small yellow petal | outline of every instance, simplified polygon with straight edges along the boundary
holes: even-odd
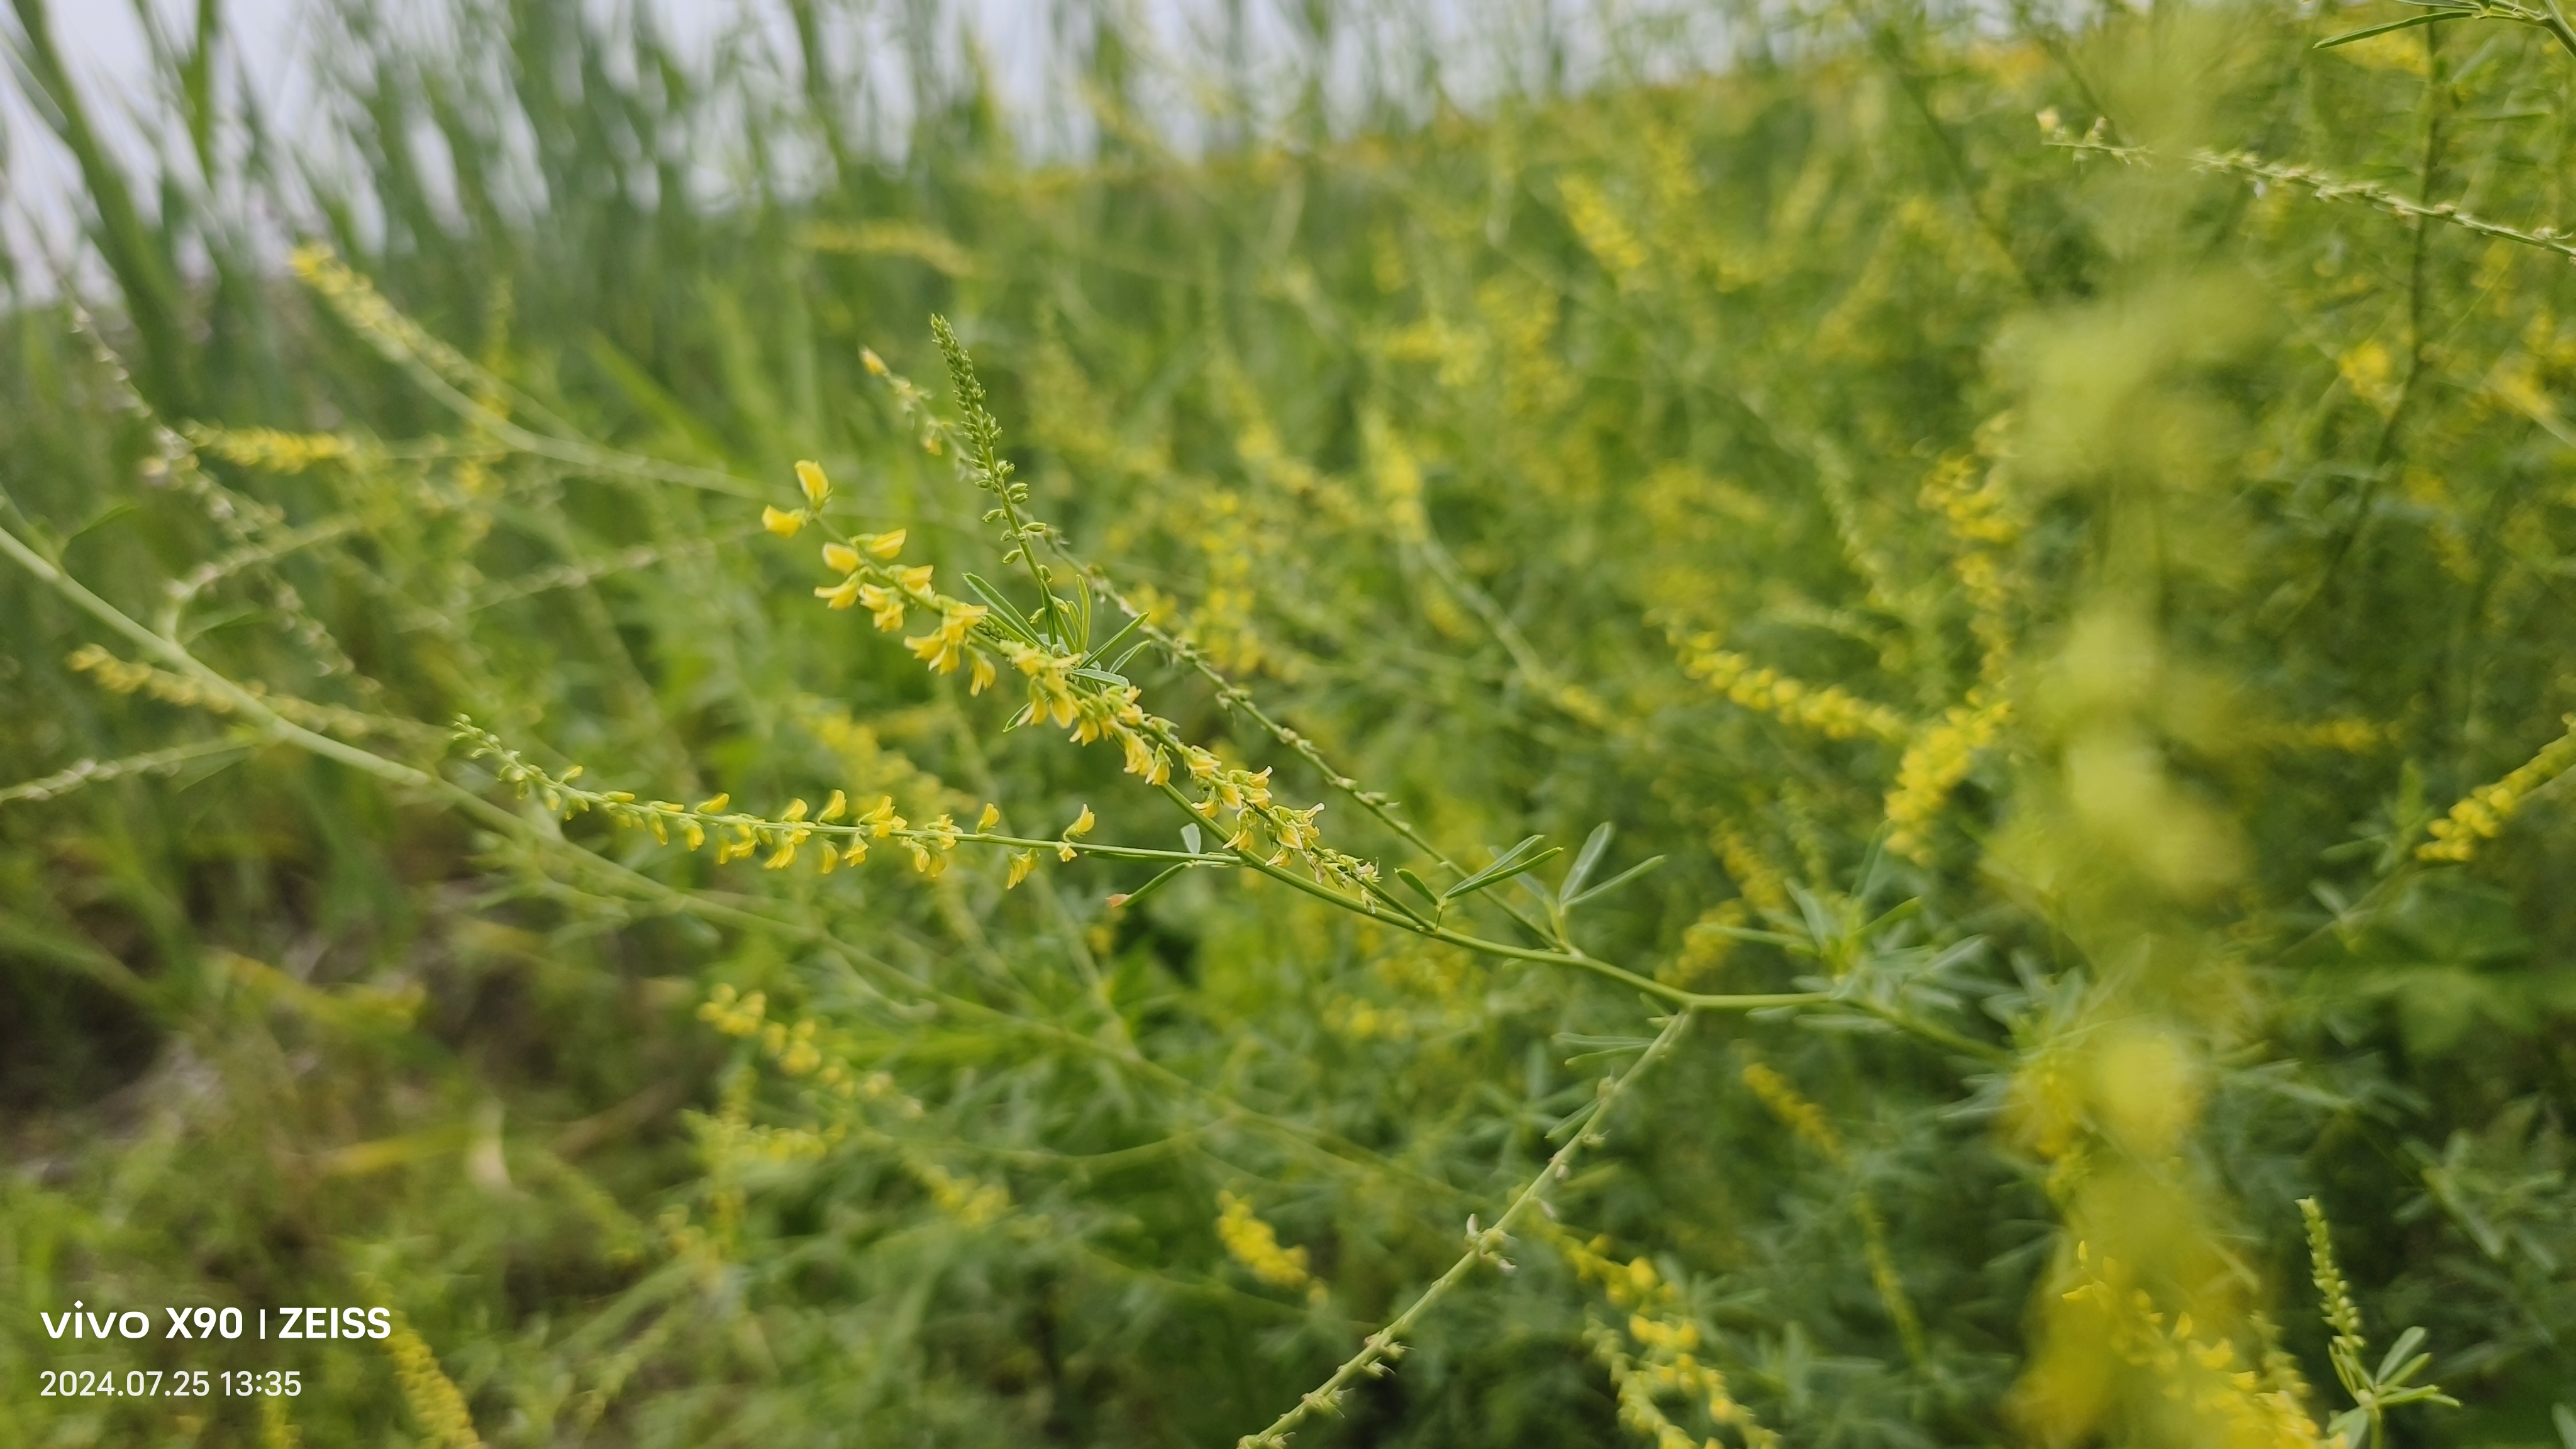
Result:
[[[1076,821],[1068,827],[1064,833],[1068,838],[1078,838],[1090,832],[1096,826],[1096,817],[1090,807],[1086,804],[1081,811]]]
[[[857,550],[846,544],[831,542],[822,547],[821,556],[826,568],[834,572],[846,574],[856,571],[860,564],[860,558]]]
[[[729,793],[720,793],[696,805],[696,813],[715,813],[723,810],[729,803]]]
[[[772,506],[764,506],[761,517],[762,525],[769,531],[783,538],[792,537],[801,530],[804,523],[804,515],[800,512],[782,510]]]
[[[977,830],[980,832],[987,831],[1000,822],[1001,814],[997,804],[988,802],[984,806],[978,818]]]
[[[862,545],[869,554],[880,559],[891,559],[898,555],[906,542],[907,530],[897,529],[890,532],[863,538]]]
[[[795,464],[796,475],[801,489],[810,506],[817,509],[821,508],[830,495],[831,485],[819,465],[811,460],[801,460]]]

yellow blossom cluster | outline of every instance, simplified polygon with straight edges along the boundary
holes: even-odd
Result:
[[[898,532],[833,539],[823,547],[824,563],[843,578],[814,592],[835,609],[865,604],[881,630],[901,628],[909,606],[935,613],[937,626],[904,642],[932,670],[945,673],[966,665],[972,693],[981,693],[1005,663],[1024,680],[1027,701],[1012,724],[1053,724],[1082,744],[1114,739],[1123,751],[1125,771],[1152,786],[1181,788],[1200,817],[1228,829],[1223,848],[1279,866],[1296,858],[1319,879],[1357,885],[1375,878],[1375,866],[1324,847],[1316,821],[1321,804],[1295,810],[1273,801],[1268,770],[1250,771],[1227,765],[1211,751],[1183,740],[1175,723],[1142,710],[1140,689],[1100,667],[1088,652],[1060,650],[1031,622],[935,592],[929,566],[894,568],[905,534]],[[792,510],[769,507],[762,516],[770,531],[786,538],[821,520],[832,487],[819,465],[802,461],[796,468],[805,506]],[[924,874],[938,874],[938,851],[952,847],[958,833],[945,816],[907,837]],[[761,845],[790,858],[804,836],[791,830],[775,841],[752,827]],[[1045,524],[1015,524],[1014,539],[1045,535]],[[1014,857],[1010,885],[1027,874],[1029,857]],[[1075,852],[1068,842],[1060,852],[1068,860]],[[1067,831],[1067,842],[1089,827]]]
[[[789,1023],[768,1019],[768,1002],[764,992],[739,993],[731,984],[718,983],[697,1010],[697,1018],[729,1036],[754,1040],[785,1075],[797,1078],[811,1077],[818,1086],[844,1099],[892,1103],[905,1116],[919,1115],[920,1105],[896,1089],[891,1077],[879,1071],[859,1076],[821,1039],[816,1021],[810,1017]]]
[[[1744,655],[1720,648],[1717,635],[1703,632],[1679,641],[1683,669],[1739,705],[1836,740],[1869,737],[1892,741],[1904,739],[1910,731],[1904,718],[1892,709],[1857,698],[1837,686],[1813,686],[1754,663]]]
[[[1011,1206],[1011,1196],[1004,1186],[952,1173],[935,1163],[924,1160],[907,1160],[906,1168],[930,1195],[940,1209],[970,1227],[981,1227],[999,1219]]]
[[[641,801],[631,792],[593,790],[575,783],[584,770],[577,765],[557,776],[529,762],[489,732],[461,719],[453,729],[454,738],[469,746],[469,758],[492,758],[497,779],[563,818],[594,811],[618,827],[643,830],[665,845],[676,839],[693,853],[714,841],[717,864],[761,855],[764,869],[788,869],[810,847],[822,873],[866,861],[871,841],[893,838],[906,848],[917,871],[932,878],[944,872],[948,852],[967,836],[945,812],[917,826],[896,812],[890,796],[855,813],[847,795],[836,788],[818,810],[801,798],[791,801],[775,818],[729,810],[730,796],[721,793],[691,807],[667,800]],[[1002,843],[1016,843],[980,830],[971,838]]]
[[[385,1350],[394,1363],[398,1387],[424,1437],[423,1442],[435,1449],[484,1449],[461,1392],[442,1370],[433,1351],[397,1310]]]
[[[1258,1216],[1251,1201],[1230,1191],[1218,1192],[1219,1215],[1215,1227],[1227,1254],[1265,1284],[1282,1289],[1306,1291],[1310,1298],[1320,1300],[1326,1291],[1308,1270],[1308,1253],[1304,1247],[1282,1247],[1272,1226]]]
[[[187,676],[145,664],[125,660],[92,643],[72,652],[64,661],[74,671],[91,675],[101,687],[118,694],[142,693],[163,702],[225,716],[235,713],[235,701]],[[285,695],[271,694],[262,681],[240,681],[239,688],[271,712],[292,723],[351,737],[416,728],[405,722]]]
[[[1808,1099],[1774,1069],[1761,1062],[1749,1063],[1739,1075],[1745,1084],[1774,1116],[1810,1145],[1838,1164],[1845,1160],[1846,1149],[1838,1133],[1820,1106]]]
[[[1558,187],[1567,220],[1584,246],[1624,291],[1645,284],[1650,252],[1625,220],[1621,210],[1590,177],[1571,173],[1559,179]]]
[[[2076,1285],[2062,1294],[2062,1301],[2086,1310],[2092,1332],[2115,1359],[2143,1372],[2154,1395],[2192,1420],[2196,1441],[2222,1449],[2343,1449],[2342,1437],[2322,1435],[2305,1405],[2307,1386],[2286,1354],[2266,1350],[2251,1364],[2227,1339],[2201,1339],[2188,1312],[2168,1318],[2115,1259],[2095,1260],[2086,1244],[2078,1243]]]
[[[2019,542],[2023,529],[2004,487],[2003,469],[1964,453],[1947,458],[1926,477],[1918,496],[1921,505],[1938,516],[1959,546],[1952,564],[1970,611],[1970,628],[1980,647],[1980,678],[1989,688],[1999,683],[2009,660],[2014,629],[2010,614],[2011,584],[2004,553]],[[2000,450],[1998,435],[2009,427],[2009,414],[1979,431],[1979,452]]]
[[[2497,837],[2530,793],[2576,765],[2576,714],[2566,717],[2567,732],[2546,745],[2527,762],[2495,782],[2479,787],[2453,806],[2446,817],[2430,825],[2433,840],[2417,848],[2419,859],[2441,862],[2464,862],[2474,857],[2480,841]]]
[[[290,267],[301,280],[320,294],[340,319],[396,361],[417,360],[452,381],[477,379],[480,369],[386,300],[365,277],[350,269],[327,244],[312,242],[297,247],[290,257]]]
[[[1720,819],[1713,825],[1711,841],[1729,878],[1734,882],[1743,900],[1755,909],[1767,912],[1786,912],[1792,905],[1785,874],[1768,860],[1756,843],[1729,821]]]
[[[282,474],[300,473],[319,463],[347,459],[360,453],[361,445],[353,439],[334,434],[293,433],[267,428],[241,429],[190,427],[186,434],[191,443],[225,462]]]
[[[1715,975],[1732,955],[1739,938],[1732,933],[1749,927],[1752,921],[1752,910],[1744,898],[1736,895],[1706,908],[1692,924],[1684,929],[1681,952],[1656,972],[1657,979],[1688,988],[1695,987]]]
[[[1623,1326],[1592,1320],[1585,1338],[1612,1378],[1622,1424],[1654,1443],[1656,1449],[1725,1449],[1722,1439],[1694,1437],[1668,1414],[1659,1400],[1678,1396],[1704,1408],[1712,1425],[1732,1430],[1749,1449],[1774,1449],[1781,1441],[1730,1394],[1722,1371],[1702,1358],[1702,1335],[1680,1292],[1643,1256],[1622,1264],[1606,1256],[1609,1242],[1599,1236],[1584,1244],[1559,1234],[1556,1245],[1584,1281],[1597,1285],[1612,1306],[1629,1314]]]
[[[1900,758],[1896,784],[1886,797],[1885,814],[1891,828],[1887,849],[1919,863],[1928,863],[1931,853],[1930,825],[1951,793],[1965,777],[1978,751],[1990,745],[2013,714],[2010,699],[1985,697],[1982,689],[1972,690],[1967,699],[1915,733]]]

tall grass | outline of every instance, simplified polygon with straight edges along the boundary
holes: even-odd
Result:
[[[745,42],[701,66],[574,5],[456,6],[442,48],[345,11],[320,135],[276,136],[225,98],[223,44],[172,44],[163,166],[124,170],[19,0],[19,71],[83,171],[105,291],[76,305],[20,292],[0,373],[0,739],[0,1090],[9,1106],[0,1289],[12,1325],[69,1304],[388,1304],[392,1340],[311,1350],[289,1402],[36,1398],[39,1368],[281,1366],[0,1332],[0,1438],[39,1444],[1277,1443],[2230,1444],[2576,1442],[2568,1169],[2571,653],[2562,185],[2570,62],[2542,27],[2471,17],[2312,48],[2403,12],[1736,10],[1490,26],[1460,72],[1407,11],[1312,4],[1241,20],[1196,61],[1106,5],[1050,13],[1073,115],[1013,116],[944,9],[790,5],[785,55]]]

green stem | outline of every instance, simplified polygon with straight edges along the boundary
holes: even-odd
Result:
[[[1587,1146],[1601,1142],[1603,1122],[1630,1086],[1666,1056],[1694,1020],[1694,1011],[1686,1007],[1669,1017],[1660,1033],[1622,1075],[1602,1080],[1593,1112],[1538,1172],[1518,1190],[1490,1229],[1471,1230],[1470,1247],[1398,1315],[1364,1340],[1361,1348],[1322,1383],[1261,1430],[1238,1440],[1238,1449],[1282,1449],[1290,1432],[1319,1409],[1335,1409],[1348,1384],[1361,1375],[1379,1376],[1386,1371],[1383,1365],[1403,1352],[1402,1339],[1420,1319],[1465,1280],[1479,1262],[1498,1258],[1511,1229],[1543,1204],[1546,1185],[1564,1178],[1573,1159]]]

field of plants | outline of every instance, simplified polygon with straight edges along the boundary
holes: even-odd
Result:
[[[323,5],[314,116],[291,127],[247,102],[215,0],[156,27],[153,88],[105,96],[76,83],[41,0],[12,0],[9,75],[83,183],[80,248],[0,267],[0,1443],[33,1446],[1901,1446],[2576,1446],[2576,785],[2576,273],[2576,36],[2551,0],[2287,7],[1230,2],[1160,18],[1110,0],[1023,6],[1050,84],[1007,85],[964,8],[782,0],[701,56],[628,10],[556,0]],[[50,1336],[76,1299],[93,1309],[381,1305],[385,1337],[298,1346]],[[60,1371],[300,1370],[297,1394],[44,1394]],[[106,139],[122,109],[157,140],[149,166]]]

